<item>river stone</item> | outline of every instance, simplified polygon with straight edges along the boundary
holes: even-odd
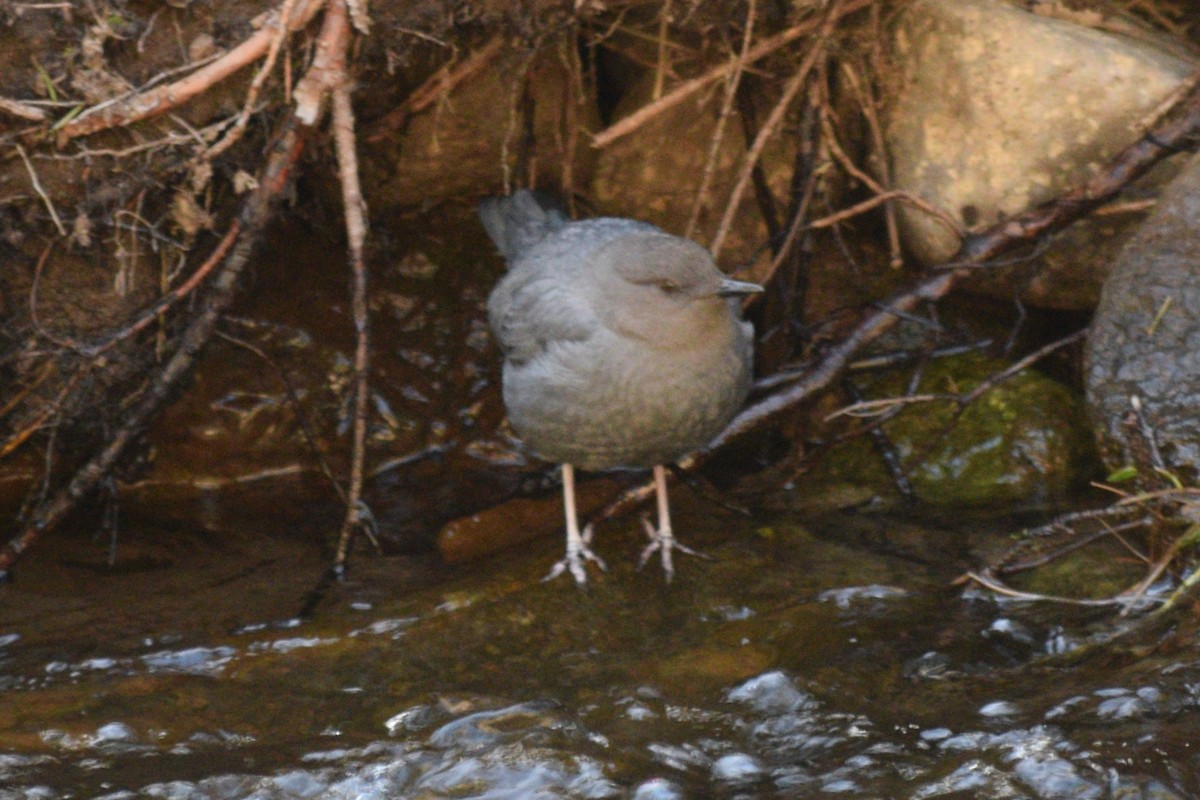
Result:
[[[1131,397],[1140,397],[1144,416],[1168,465],[1195,473],[1200,457],[1200,356],[1200,189],[1200,159],[1193,157],[1179,177],[1169,186],[1151,215],[1132,237],[1113,266],[1095,314],[1085,354],[1086,394],[1089,410],[1100,437],[1102,453],[1111,465],[1135,464],[1146,467],[1146,447],[1136,425],[1130,427]]]
[[[958,414],[956,403],[941,401],[914,403],[882,426],[919,502],[940,507],[997,507],[1017,505],[1035,506],[1063,499],[1092,476],[1097,460],[1082,400],[1058,382],[1030,368],[992,387]],[[869,438],[861,435],[830,454],[796,486],[798,493],[822,503],[831,489],[853,498],[847,487],[870,487],[874,496],[883,500],[897,495],[894,485]],[[1004,361],[972,353],[932,361],[924,370],[915,394],[964,394],[1009,365]],[[896,372],[873,380],[857,379],[867,399],[901,397],[909,393],[907,372]]]
[[[943,209],[967,229],[983,228],[1055,197],[1095,175],[1114,154],[1139,137],[1138,125],[1194,70],[1195,62],[1148,41],[1116,36],[1077,23],[1029,13],[999,0],[915,0],[900,15],[891,35],[896,69],[895,99],[886,112],[886,139],[892,158],[894,187],[917,195]],[[1097,300],[1105,271],[1130,225],[1145,216],[1139,212],[1104,215],[1071,228],[1035,263],[979,275],[968,288],[1001,297],[1017,296],[1030,305],[1068,309],[1091,308]],[[906,203],[898,206],[905,244],[920,261],[930,265],[948,260],[958,250],[958,237],[936,218]],[[1179,168],[1162,169],[1137,186],[1143,195]]]

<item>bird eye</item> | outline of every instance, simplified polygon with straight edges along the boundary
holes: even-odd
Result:
[[[668,280],[659,282],[658,287],[666,293],[670,294],[678,291],[680,287],[676,282]]]

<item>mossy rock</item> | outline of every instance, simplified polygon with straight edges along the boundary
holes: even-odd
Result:
[[[951,399],[914,403],[882,426],[920,502],[945,506],[1037,505],[1065,497],[1091,477],[1097,466],[1094,442],[1080,398],[1058,382],[1036,371],[1026,370],[997,384],[962,410]],[[870,485],[882,496],[896,497],[896,490],[879,456],[866,437],[859,437],[830,454],[810,480],[816,483]],[[915,394],[964,394],[1007,366],[1005,362],[974,354],[938,360],[927,366]],[[908,374],[890,374],[861,387],[869,399],[905,396]]]

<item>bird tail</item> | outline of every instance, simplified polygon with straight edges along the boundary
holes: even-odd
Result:
[[[478,207],[478,214],[485,229],[504,257],[511,262],[523,252],[552,233],[563,227],[569,220],[563,208],[550,197],[542,193],[522,189],[507,197],[490,197],[483,200]]]

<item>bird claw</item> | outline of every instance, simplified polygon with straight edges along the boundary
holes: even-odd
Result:
[[[585,566],[587,562],[594,562],[602,572],[607,572],[607,566],[603,559],[596,555],[589,546],[592,540],[593,528],[589,524],[584,530],[578,543],[568,540],[567,549],[564,558],[555,563],[547,574],[542,578],[542,582],[548,582],[569,571],[579,586],[585,586],[587,582]]]
[[[656,551],[660,551],[665,580],[668,584],[672,581],[674,573],[672,553],[678,551],[684,554],[704,559],[711,560],[711,556],[696,550],[678,541],[669,528],[663,529],[657,529],[644,516],[641,520],[650,542],[643,550],[639,558],[637,570],[641,570]]]

